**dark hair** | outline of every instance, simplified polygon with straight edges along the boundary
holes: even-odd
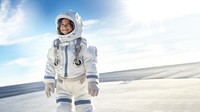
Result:
[[[58,34],[63,35],[65,35],[60,31],[61,23],[64,18],[60,18],[62,19],[59,19],[57,23],[58,25],[57,30]],[[75,27],[74,22],[70,20],[70,24],[74,30]]]

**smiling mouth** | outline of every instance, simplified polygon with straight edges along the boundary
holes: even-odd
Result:
[[[71,31],[65,30],[61,32],[69,33]]]
[[[65,34],[68,34],[72,32],[72,31],[67,30],[63,30],[61,31]]]

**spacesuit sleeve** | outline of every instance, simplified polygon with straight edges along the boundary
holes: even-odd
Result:
[[[97,48],[94,46],[89,46],[88,48],[87,46],[86,53],[85,62],[84,60],[85,64],[85,66],[87,81],[90,82],[94,82],[99,83],[99,73],[97,71]]]
[[[54,49],[56,49],[52,46],[48,51],[47,58],[46,66],[44,78],[44,83],[55,83],[55,75],[56,73],[54,67],[54,58],[55,60],[54,55]]]

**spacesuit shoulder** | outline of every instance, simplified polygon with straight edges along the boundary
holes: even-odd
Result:
[[[81,43],[87,46],[87,39],[82,37],[81,38]]]
[[[57,38],[53,40],[53,47],[59,47],[60,42],[59,38]]]

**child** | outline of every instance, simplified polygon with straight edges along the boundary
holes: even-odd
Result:
[[[47,97],[51,97],[51,93],[54,93],[55,79],[57,73],[56,96],[57,108],[57,112],[72,112],[72,101],[74,101],[76,112],[94,112],[94,108],[91,102],[91,97],[97,96],[99,92],[98,84],[99,82],[99,75],[97,72],[96,64],[97,60],[97,51],[96,47],[92,46],[87,46],[86,39],[82,38],[82,21],[80,16],[78,13],[71,11],[63,12],[57,16],[56,21],[57,29],[59,37],[53,41],[53,44],[48,53],[45,74],[44,78],[45,88],[45,92]]]

